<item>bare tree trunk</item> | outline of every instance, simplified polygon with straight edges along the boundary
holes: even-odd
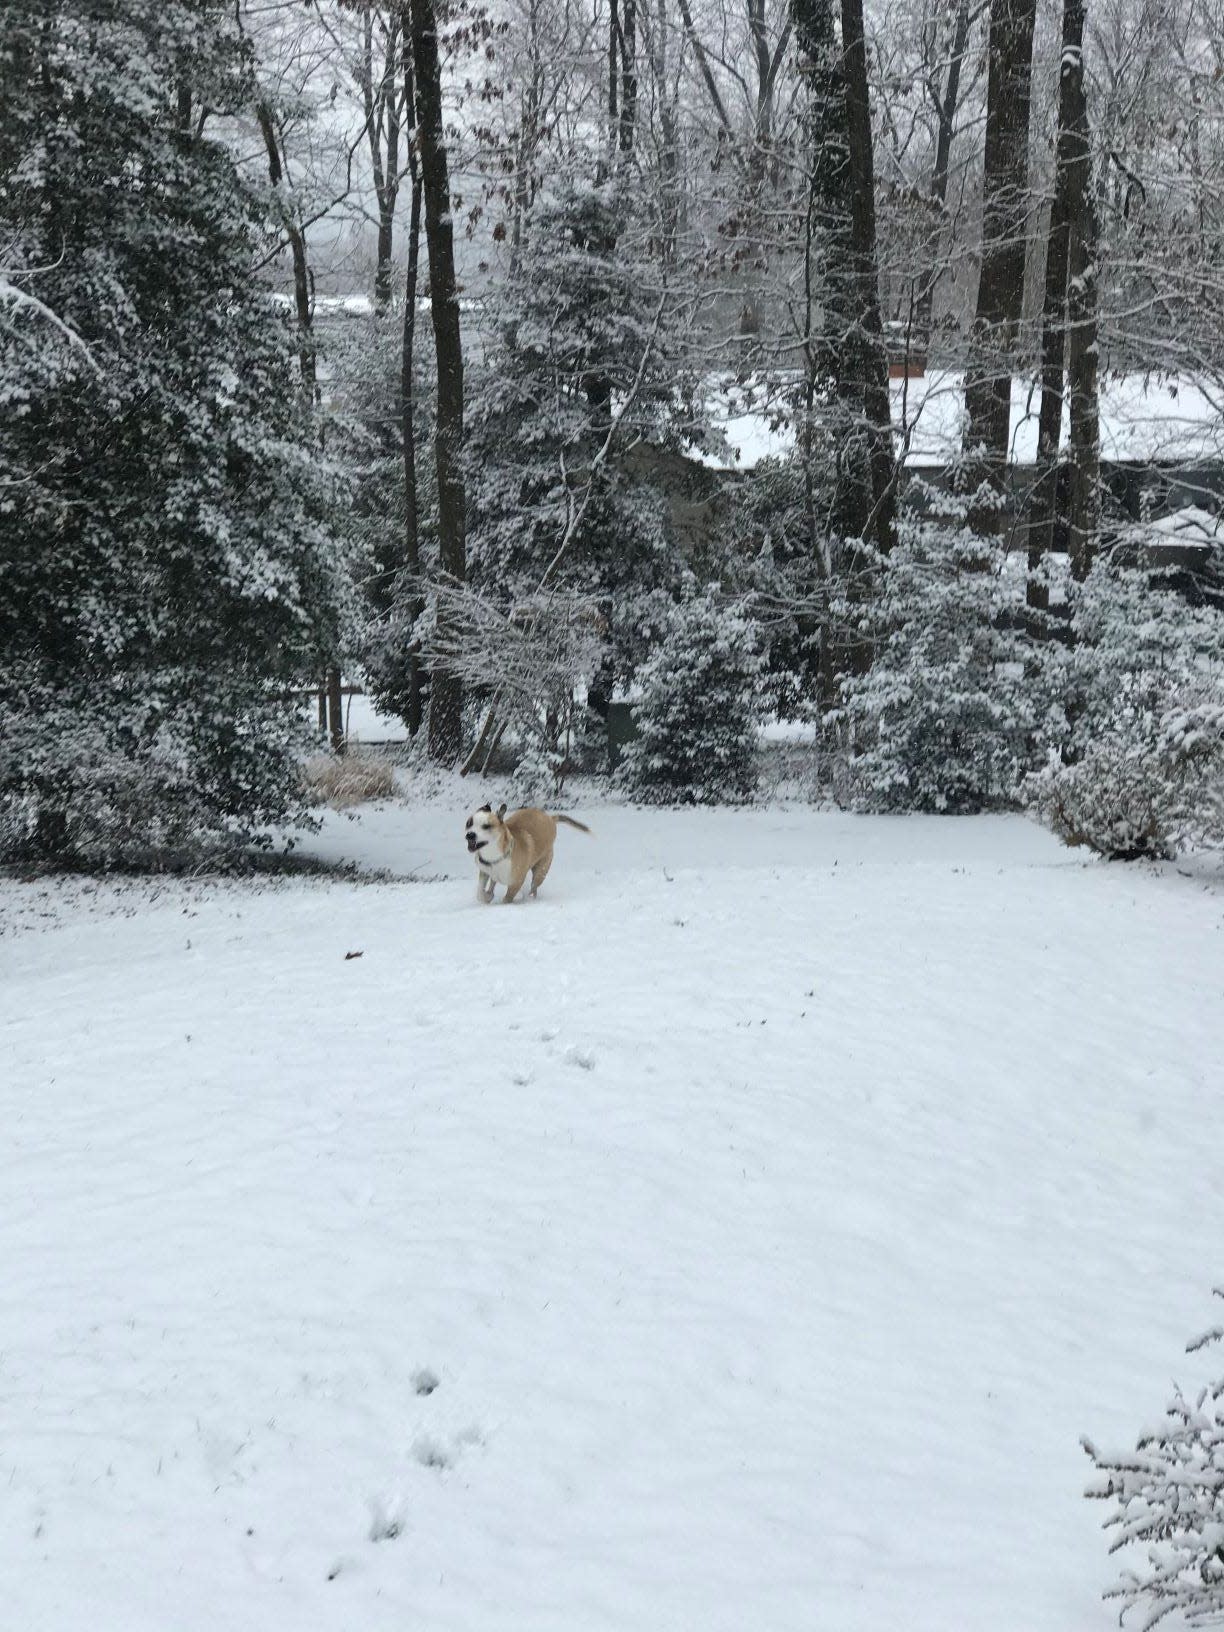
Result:
[[[733,141],[733,131],[726,108],[711,69],[705,49],[695,28],[689,0],[678,0],[679,7],[686,35],[692,47],[702,77],[702,81],[717,116],[721,135],[728,142]]]
[[[1041,349],[1041,391],[1039,408],[1037,462],[1029,501],[1027,605],[1036,610],[1045,610],[1049,605],[1048,589],[1038,576],[1043,557],[1052,548],[1058,509],[1058,485],[1066,348],[1067,290],[1069,255],[1069,178],[1072,108],[1066,60],[1069,27],[1074,34],[1076,6],[1064,5],[1054,187],[1047,243]],[[1081,46],[1083,17],[1080,9],[1078,19]]]
[[[673,265],[681,224],[682,198],[679,168],[679,130],[677,97],[668,87],[669,31],[668,0],[657,0],[657,10],[652,12],[648,0],[644,15],[646,22],[646,43],[657,93],[660,125],[659,170],[659,208],[661,224],[661,254],[665,265]]]
[[[419,520],[414,413],[414,352],[422,199],[422,183],[416,168],[415,155],[409,155],[413,170],[401,353],[401,435],[404,477],[405,535],[404,541],[405,565],[415,578],[420,566]],[[411,737],[418,734],[422,717],[422,677],[419,651],[414,646],[409,655],[409,686],[407,723]],[[409,119],[413,118],[413,99],[410,73],[407,69],[406,111]],[[409,603],[409,615],[414,622],[422,609],[415,595]]]
[[[936,148],[930,192],[939,223],[934,248],[933,264],[925,270],[915,309],[913,326],[924,347],[930,346],[934,293],[942,269],[940,251],[946,207],[951,151],[959,102],[961,72],[967,48],[971,17],[969,0],[958,0],[958,5],[946,81],[941,91],[933,72],[927,88],[936,112],[937,125]]]
[[[373,30],[374,10],[366,10],[363,27],[363,48],[360,71],[364,118],[378,215],[377,253],[374,292],[376,308],[383,312],[391,299],[394,219],[399,188],[401,111],[397,73],[405,18],[400,10],[394,7],[388,12],[382,61],[376,77]]]
[[[330,666],[326,672],[326,685],[329,720],[329,732],[332,749],[340,756],[345,752],[345,734],[343,714],[343,700],[341,670],[338,666]]]
[[[1042,386],[1039,416],[1038,457],[1029,530],[1028,559],[1030,574],[1027,603],[1038,610],[1048,606],[1048,591],[1034,578],[1044,554],[1052,548],[1060,501],[1064,501],[1072,569],[1079,578],[1086,574],[1096,530],[1099,484],[1099,420],[1096,313],[1096,231],[1083,60],[1085,0],[1064,0],[1061,49],[1055,187],[1050,224],[1042,334]],[[1064,369],[1070,406],[1070,481],[1065,495],[1059,490],[1059,452],[1064,391]]]
[[[1085,0],[1065,0],[1066,12],[1071,14],[1070,41],[1064,47],[1061,70],[1068,84],[1070,147],[1068,170],[1068,391],[1070,402],[1069,448],[1071,468],[1068,501],[1068,544],[1072,574],[1081,580],[1088,573],[1098,525],[1100,474],[1098,330],[1097,323],[1097,232],[1091,178],[1091,144],[1085,92],[1082,42]]]
[[[515,163],[510,268],[512,277],[520,267],[528,215],[535,195],[535,163],[542,135],[542,114],[544,87],[544,73],[539,40],[539,0],[531,0],[527,16],[529,70],[524,76],[521,92],[519,125],[515,140]]]
[[[304,387],[313,402],[318,397],[316,356],[313,335],[312,286],[305,236],[287,193],[280,143],[271,108],[265,101],[256,107],[257,120],[265,144],[270,180],[279,202],[281,219],[291,251],[295,307],[299,339],[299,367]]]
[[[464,483],[460,461],[463,433],[463,366],[458,289],[455,268],[447,151],[444,138],[442,92],[436,15],[433,0],[409,0],[417,99],[417,129],[430,275],[431,311],[437,370],[435,457],[437,475],[440,570],[455,583],[463,583],[466,570]],[[462,737],[462,684],[458,677],[441,672],[432,677],[429,719],[429,749],[432,759],[451,764],[459,757]]]
[[[620,57],[620,29],[619,0],[609,0],[609,30],[608,39],[607,88],[608,142],[610,150],[615,148],[620,127],[619,109]]]
[[[1006,485],[1012,373],[1023,304],[1026,251],[1028,147],[1033,35],[1036,0],[991,0],[983,196],[982,255],[976,313],[970,337],[970,358],[966,378],[966,451],[975,456],[975,476],[1002,498]],[[1001,521],[1000,503],[976,505],[972,521],[979,532],[998,532]]]
[[[879,301],[871,119],[862,0],[841,0],[843,62],[844,66],[851,195],[851,243],[862,399],[869,443],[872,508],[864,522],[862,537],[872,538],[885,554],[892,548],[895,535],[895,464],[892,442],[888,368]]]
[[[638,85],[636,36],[637,30],[637,0],[621,0],[621,20],[619,32],[621,88],[618,136],[618,147],[623,159],[631,154],[634,147],[637,113]]]

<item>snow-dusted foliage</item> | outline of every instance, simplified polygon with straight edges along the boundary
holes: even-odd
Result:
[[[253,265],[268,248],[262,203],[202,119],[241,112],[251,89],[244,52],[227,7],[162,0],[46,6],[23,0],[8,8],[0,49],[7,99],[0,148],[0,217],[11,287],[36,292],[56,321],[31,305],[7,301],[0,329],[0,529],[0,650],[0,788],[8,846],[97,860],[210,832],[246,832],[298,805],[298,707],[288,689],[335,651],[344,598],[330,523],[333,486],[311,442],[310,411],[295,383],[284,323],[254,282]]]
[[[676,305],[657,264],[646,252],[649,220],[621,180],[596,183],[567,179],[545,188],[526,221],[524,240],[491,314],[487,354],[475,381],[468,421],[469,516],[469,582],[498,602],[558,588],[599,600],[606,620],[611,661],[622,677],[642,654],[658,623],[658,595],[679,585],[679,558],[661,491],[641,447],[675,447],[690,418],[676,336]]]
[[[557,792],[566,776],[578,726],[575,690],[597,672],[604,654],[604,620],[596,602],[562,590],[521,597],[504,611],[490,597],[443,581],[435,585],[432,605],[442,616],[423,615],[416,633],[431,670],[450,673],[462,681],[466,691],[484,700],[484,724],[473,763],[509,735],[520,754],[516,792],[525,797]]]
[[[1166,857],[1193,845],[1224,840],[1224,730],[1224,617],[1211,606],[1191,607],[1183,597],[1152,583],[1149,574],[1098,560],[1084,583],[1073,590],[1073,645],[1061,664],[1062,705],[1047,715],[1042,729],[1049,756],[1045,766],[1026,780],[1025,802],[1065,841],[1113,858]]]
[[[1112,1504],[1104,1526],[1113,1533],[1110,1552],[1124,1554],[1129,1564],[1105,1596],[1121,1602],[1123,1620],[1131,1611],[1144,1632],[1177,1611],[1187,1624],[1217,1623],[1224,1618],[1224,1378],[1208,1384],[1191,1401],[1178,1389],[1158,1425],[1142,1434],[1133,1453],[1103,1454],[1089,1439],[1082,1442],[1098,1472],[1085,1494]],[[1224,1332],[1216,1328],[1189,1345],[1190,1352],[1218,1341]]]
[[[665,635],[637,672],[640,694],[634,710],[638,735],[626,750],[621,774],[626,787],[645,800],[684,803],[721,803],[745,799],[753,793],[757,776],[757,734],[763,699],[763,662],[755,629],[741,604],[725,603],[713,588],[678,604],[670,614]]]
[[[841,680],[842,703],[833,719],[845,728],[853,756],[850,768],[851,797],[858,809],[971,813],[1008,804],[1025,765],[1026,739],[1034,719],[1033,684],[1025,679],[1026,651],[1019,632],[1023,601],[1023,576],[1009,570],[1007,555],[993,542],[967,530],[960,502],[928,490],[928,515],[904,520],[894,552],[877,562],[875,584],[858,607],[848,601],[842,612],[860,636],[857,664]]]

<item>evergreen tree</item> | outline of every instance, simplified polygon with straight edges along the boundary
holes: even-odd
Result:
[[[1224,840],[1224,730],[1224,615],[1211,604],[1190,606],[1181,595],[1159,585],[1158,575],[1099,558],[1084,582],[1071,587],[1073,644],[1059,668],[1059,706],[1046,714],[1040,733],[1049,758],[1044,768],[1026,781],[1024,795],[1031,808],[1066,844],[1086,846],[1110,858],[1166,857],[1199,844]]]
[[[0,44],[0,228],[11,249],[11,286],[35,290],[78,343],[28,309],[12,308],[0,331],[0,470],[0,651],[0,795],[11,846],[33,845],[49,857],[110,857],[135,847],[179,843],[202,832],[245,832],[297,809],[299,708],[286,690],[336,652],[346,597],[330,517],[334,491],[312,440],[311,410],[294,378],[290,337],[252,270],[268,248],[263,203],[207,128],[215,118],[242,113],[251,91],[246,61],[229,9],[211,0],[12,0]]]
[[[1009,569],[1007,556],[968,531],[963,504],[927,489],[928,515],[903,520],[896,546],[881,571],[878,593],[862,607],[842,610],[859,618],[859,632],[873,653],[869,671],[843,674],[840,719],[847,726],[854,755],[850,768],[853,800],[859,809],[971,813],[1009,803],[1027,763],[1028,741],[1036,714],[1035,685],[1025,677],[1026,652],[1019,629],[1024,587],[1021,575]]]
[[[622,774],[625,787],[649,801],[716,804],[749,798],[757,783],[758,728],[763,700],[762,665],[756,632],[741,605],[724,603],[713,588],[672,608],[664,635],[639,670],[640,697],[634,709],[638,735],[626,751]]]
[[[480,592],[502,601],[560,589],[596,599],[604,608],[614,668],[625,675],[643,651],[680,579],[680,563],[661,492],[634,457],[643,442],[656,449],[676,446],[693,418],[678,355],[675,306],[656,265],[633,249],[646,225],[620,181],[564,182],[538,200],[496,314],[497,326],[469,422],[470,496],[469,580]]]

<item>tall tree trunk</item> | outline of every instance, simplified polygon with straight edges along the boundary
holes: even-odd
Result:
[[[637,0],[621,0],[621,19],[619,32],[621,87],[618,133],[618,146],[622,159],[633,153],[637,115],[638,85],[637,58]]]
[[[1100,476],[1098,331],[1097,320],[1097,230],[1091,176],[1091,142],[1085,91],[1082,41],[1085,0],[1065,0],[1066,11],[1072,15],[1070,43],[1064,47],[1062,70],[1069,86],[1070,159],[1068,166],[1068,365],[1070,480],[1068,498],[1068,545],[1073,576],[1083,579],[1089,568],[1098,525]]]
[[[417,129],[430,275],[430,294],[437,372],[435,447],[440,568],[453,582],[463,583],[466,570],[464,483],[460,461],[463,436],[463,367],[458,288],[456,279],[447,150],[444,136],[442,90],[436,15],[433,0],[409,0],[417,99]],[[439,672],[432,679],[428,731],[430,757],[447,764],[459,758],[462,736],[462,682],[454,675]]]
[[[530,0],[527,16],[527,47],[529,67],[523,78],[518,129],[515,138],[513,201],[511,236],[510,275],[515,277],[520,266],[528,215],[535,196],[536,184],[536,158],[542,137],[542,119],[544,84],[544,72],[539,33],[539,16],[540,0]]]
[[[646,40],[654,82],[657,88],[660,126],[659,173],[659,207],[661,226],[661,255],[665,265],[673,265],[681,226],[682,198],[679,165],[679,128],[677,95],[668,86],[669,56],[669,29],[668,0],[657,0],[657,10],[652,13],[649,0],[644,14],[647,21]]]
[[[1026,255],[1028,148],[1033,38],[1036,0],[991,0],[989,63],[983,185],[982,253],[976,312],[970,336],[970,356],[966,379],[966,447],[976,483],[989,485],[998,499],[976,506],[971,520],[979,532],[998,532],[1002,518],[1001,502],[1006,486],[1012,373],[1023,304]]]
[[[401,354],[401,434],[404,480],[405,535],[404,540],[405,566],[415,580],[420,568],[419,520],[414,413],[414,351],[422,198],[422,186],[419,174],[413,174]],[[409,655],[409,686],[407,723],[411,737],[418,734],[422,717],[422,678],[420,656],[415,644]],[[408,606],[409,615],[414,623],[422,608],[414,591]]]
[[[862,401],[867,434],[871,484],[871,513],[863,520],[862,537],[872,538],[883,553],[891,550],[895,534],[895,464],[892,443],[888,366],[879,302],[872,135],[862,0],[841,0],[842,34],[851,197],[851,246]]]
[[[312,401],[318,398],[316,355],[313,335],[312,286],[305,235],[288,192],[279,138],[271,108],[267,102],[260,102],[256,109],[257,121],[264,141],[270,180],[279,204],[281,220],[291,252],[295,308],[298,330],[299,368],[304,388]]]
[[[913,327],[925,348],[929,346],[931,336],[934,292],[943,268],[942,246],[952,145],[959,102],[961,73],[967,49],[971,18],[969,0],[958,0],[946,81],[941,90],[933,72],[927,88],[936,112],[937,125],[936,148],[930,191],[938,222],[931,265],[924,271],[915,310]]]
[[[1055,187],[1051,216],[1043,314],[1041,400],[1039,414],[1038,455],[1028,542],[1029,579],[1028,605],[1041,610],[1048,605],[1048,591],[1035,577],[1044,554],[1051,548],[1062,502],[1073,573],[1080,578],[1086,573],[1097,526],[1099,482],[1099,418],[1096,307],[1096,230],[1083,59],[1085,0],[1064,0],[1061,49]],[[1059,484],[1059,453],[1064,392],[1064,369],[1070,409],[1070,479],[1064,491]]]
[[[1049,607],[1048,589],[1039,576],[1043,556],[1052,548],[1058,511],[1059,458],[1064,390],[1070,225],[1069,198],[1073,104],[1067,58],[1068,48],[1082,48],[1083,9],[1071,3],[1064,6],[1053,199],[1047,241],[1041,347],[1041,391],[1039,407],[1037,461],[1029,500],[1027,605],[1038,611]]]
[[[607,84],[608,148],[614,150],[617,144],[620,126],[619,111],[620,65],[621,46],[619,0],[609,0],[609,18]]]
[[[384,312],[391,299],[394,220],[399,188],[401,111],[398,83],[398,69],[406,18],[400,10],[392,6],[387,17],[383,57],[376,70],[374,46],[374,11],[367,10],[364,17],[363,48],[360,71],[364,118],[378,215],[378,227],[374,292],[376,308]]]

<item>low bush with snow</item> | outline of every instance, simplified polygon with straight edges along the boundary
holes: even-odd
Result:
[[[1135,1610],[1144,1632],[1177,1611],[1190,1626],[1224,1620],[1224,1379],[1208,1383],[1191,1402],[1178,1388],[1159,1425],[1141,1435],[1133,1452],[1104,1455],[1088,1439],[1083,1442],[1099,1473],[1085,1494],[1112,1504],[1105,1528],[1113,1532],[1111,1552],[1125,1552],[1131,1562],[1105,1596],[1122,1602],[1122,1617]],[[1224,1331],[1216,1329],[1189,1345],[1190,1352],[1220,1339]]]
[[[1143,572],[1119,568],[1102,559],[1074,592],[1073,645],[1062,659],[1062,705],[1048,714],[1042,731],[1050,754],[1045,767],[1027,778],[1022,792],[1028,807],[1068,844],[1085,846],[1110,859],[1161,858],[1224,839],[1224,620],[1211,606],[1191,607],[1178,595],[1154,586]]]

